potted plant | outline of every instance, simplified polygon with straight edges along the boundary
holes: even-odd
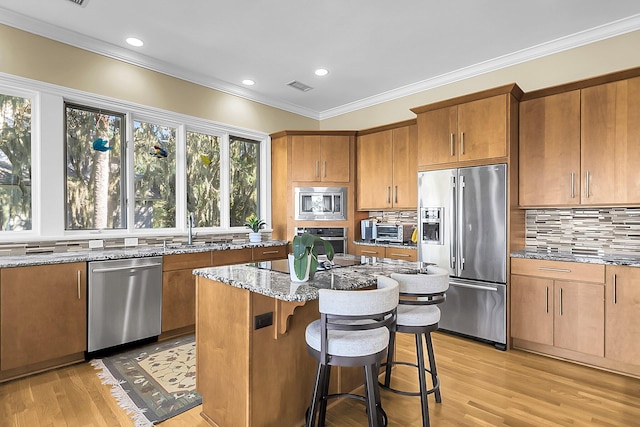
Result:
[[[318,266],[318,255],[315,243],[323,243],[326,255],[328,260],[333,260],[334,256],[334,250],[331,244],[320,237],[312,235],[308,233],[294,236],[292,243],[293,254],[289,254],[289,268],[292,281],[306,281],[313,277]]]
[[[261,236],[259,232],[266,224],[264,220],[261,219],[254,213],[247,217],[246,221],[244,225],[253,230],[249,234],[249,238],[250,242],[261,242]]]

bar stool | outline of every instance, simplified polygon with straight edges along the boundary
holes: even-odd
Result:
[[[319,308],[321,318],[309,324],[306,330],[307,351],[319,361],[310,406],[307,412],[307,427],[314,427],[316,419],[316,414],[318,410],[318,426],[324,426],[328,399],[336,397],[351,397],[359,399],[366,403],[369,427],[377,427],[386,424],[386,415],[382,409],[377,378],[379,367],[387,352],[390,330],[394,326],[399,296],[398,282],[388,277],[378,276],[377,289],[348,291],[323,289],[319,289]],[[365,383],[365,396],[348,393],[328,394],[331,366],[360,366],[364,367]]]
[[[408,274],[392,273],[391,277],[399,282],[400,290],[400,299],[397,311],[396,327],[390,334],[387,362],[381,365],[386,366],[384,383],[379,385],[395,393],[408,396],[420,396],[421,400],[423,427],[429,426],[428,395],[434,393],[437,404],[441,402],[440,382],[438,377],[431,336],[431,332],[437,330],[440,317],[440,310],[436,305],[444,302],[446,292],[449,286],[449,274],[447,270],[433,266],[428,266],[425,274]],[[390,386],[393,365],[404,365],[418,368],[420,392],[412,392],[395,389]],[[400,362],[394,360],[395,332],[415,334],[417,363]],[[422,336],[424,334],[429,362],[429,369],[425,367]],[[432,388],[428,390],[426,375],[427,371],[431,376]]]

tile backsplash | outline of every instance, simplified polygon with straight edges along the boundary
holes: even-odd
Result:
[[[640,255],[640,208],[578,208],[574,209],[550,209],[526,210],[526,249],[531,250],[590,255]]]
[[[397,224],[408,224],[417,225],[418,216],[417,214],[417,210],[412,210],[410,211],[370,211],[369,214],[371,218],[377,218],[380,222],[384,223]]]

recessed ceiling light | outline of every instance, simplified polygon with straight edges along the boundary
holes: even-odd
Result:
[[[326,69],[322,68],[315,70],[315,74],[318,76],[325,76],[330,72]]]
[[[126,42],[130,45],[136,47],[140,47],[144,45],[143,41],[137,38],[133,37],[130,37],[126,39]]]
[[[250,79],[244,79],[242,82],[244,85],[251,86],[255,84],[255,81],[254,81]]]

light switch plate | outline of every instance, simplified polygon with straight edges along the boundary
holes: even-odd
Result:
[[[99,248],[103,248],[104,246],[104,241],[100,239],[96,239],[98,240],[90,240],[88,241],[89,247],[90,249]]]
[[[124,239],[124,243],[125,247],[132,246],[137,246],[138,244],[138,238],[134,237],[129,237],[131,238],[126,238]]]

